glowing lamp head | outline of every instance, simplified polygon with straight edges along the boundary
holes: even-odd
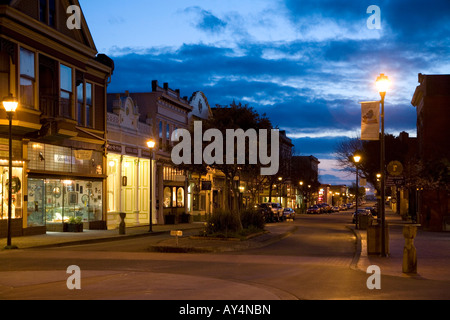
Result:
[[[359,163],[361,160],[361,156],[357,155],[356,154],[353,158],[353,159],[355,163]]]
[[[148,148],[153,149],[155,148],[156,144],[157,143],[153,140],[151,140],[147,142],[147,144]]]
[[[386,93],[388,90],[390,86],[390,81],[388,77],[383,74],[381,74],[377,79],[376,84],[378,91],[381,95],[381,93]]]
[[[2,103],[7,113],[15,112],[18,107],[18,101],[10,94],[8,97],[4,98]]]

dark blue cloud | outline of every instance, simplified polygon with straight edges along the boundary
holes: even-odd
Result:
[[[338,132],[354,132],[356,137],[360,127],[360,101],[380,99],[374,88],[375,76],[382,72],[391,72],[396,81],[394,92],[390,92],[386,100],[386,129],[397,131],[414,131],[416,123],[416,111],[410,104],[417,82],[417,73],[449,73],[450,59],[450,0],[428,1],[425,6],[422,1],[361,1],[333,0],[311,1],[285,0],[285,6],[288,11],[288,19],[296,26],[315,27],[307,24],[312,17],[330,19],[347,26],[353,23],[366,29],[365,22],[369,16],[366,12],[367,7],[373,4],[380,5],[384,30],[380,37],[356,39],[350,37],[332,38],[324,40],[258,41],[243,38],[238,41],[230,38],[231,46],[198,43],[194,44],[181,44],[176,48],[149,48],[136,55],[130,48],[122,48],[122,54],[114,57],[116,69],[108,92],[139,91],[151,91],[151,80],[168,81],[171,88],[180,88],[182,96],[189,96],[194,92],[200,90],[206,94],[211,105],[228,105],[233,101],[247,103],[262,113],[266,113],[274,125],[286,130],[291,134],[298,154],[329,158],[342,138],[335,134],[325,137],[319,133],[334,130]],[[229,27],[228,21],[198,7],[187,8],[197,16],[193,23],[196,28],[209,33],[220,33]],[[296,139],[298,132],[304,136],[309,132],[312,136]],[[327,175],[326,179],[333,179],[332,175]]]
[[[221,31],[227,26],[227,22],[222,20],[210,12],[199,7],[190,7],[186,9],[185,8],[185,12],[192,12],[196,13],[199,17],[199,21],[195,22],[195,27],[203,31],[212,33],[216,33]]]

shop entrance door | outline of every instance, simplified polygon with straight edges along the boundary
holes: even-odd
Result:
[[[31,177],[28,181],[28,216],[27,221],[28,227],[38,227],[45,226],[46,211],[45,208],[46,201],[45,200],[45,184],[43,179],[31,179]]]

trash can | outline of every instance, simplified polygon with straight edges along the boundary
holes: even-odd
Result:
[[[359,230],[367,230],[373,223],[373,218],[371,214],[358,214],[357,217],[357,226]]]

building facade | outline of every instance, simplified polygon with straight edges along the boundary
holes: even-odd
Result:
[[[417,109],[417,140],[420,160],[424,166],[428,181],[418,188],[418,221],[425,229],[441,231],[443,230],[450,231],[450,199],[448,183],[448,165],[450,158],[450,150],[447,143],[450,139],[450,128],[448,124],[450,120],[450,75],[427,75],[419,74],[419,85],[416,89],[411,103]],[[447,173],[441,174],[446,171]]]
[[[105,193],[106,179],[106,159],[105,155],[106,137],[106,89],[114,67],[112,59],[98,53],[84,17],[81,20],[81,29],[69,29],[66,23],[68,16],[66,12],[68,5],[79,5],[78,1],[35,1],[18,0],[0,2],[0,98],[12,94],[20,103],[13,119],[13,177],[16,186],[13,190],[12,227],[13,236],[44,233],[48,231],[63,231],[65,222],[75,216],[82,220],[85,228],[96,229],[105,227],[106,213]],[[4,235],[7,216],[8,152],[8,121],[2,107],[0,113],[0,150],[1,196],[0,234]]]
[[[204,221],[213,213],[214,209],[219,208],[221,190],[221,186],[217,184],[217,179],[220,179],[216,171],[210,168],[206,168],[206,172],[186,172],[188,179],[188,211],[193,217],[193,221]],[[207,120],[213,116],[211,108],[207,98],[203,92],[199,91],[193,93],[189,101],[193,111],[189,115],[189,126],[192,127],[195,121],[202,121]]]
[[[107,166],[108,179],[107,188],[107,216],[108,229],[118,228],[121,221],[119,213],[126,213],[125,221],[127,226],[148,225],[150,220],[150,189],[154,192],[155,188],[150,188],[150,170],[155,170],[155,166],[150,164],[151,152],[146,143],[153,137],[151,123],[141,122],[139,108],[126,91],[125,94],[108,95],[107,132],[108,145]],[[152,223],[157,223],[156,217],[152,216]],[[155,171],[152,177],[154,187]],[[153,212],[155,212],[155,205],[153,201]]]
[[[154,200],[155,206],[154,215],[155,223],[160,224],[169,224],[187,222],[189,221],[188,210],[188,182],[185,172],[174,166],[171,157],[171,150],[173,146],[172,135],[177,129],[188,129],[189,121],[189,115],[193,109],[187,98],[179,96],[181,91],[170,89],[168,83],[164,83],[162,88],[155,79],[152,83],[152,91],[141,93],[129,93],[129,97],[139,106],[140,116],[141,121],[150,125],[152,129],[152,137],[156,142],[156,149],[154,153],[154,165],[156,168],[154,177],[155,181],[154,189]]]

